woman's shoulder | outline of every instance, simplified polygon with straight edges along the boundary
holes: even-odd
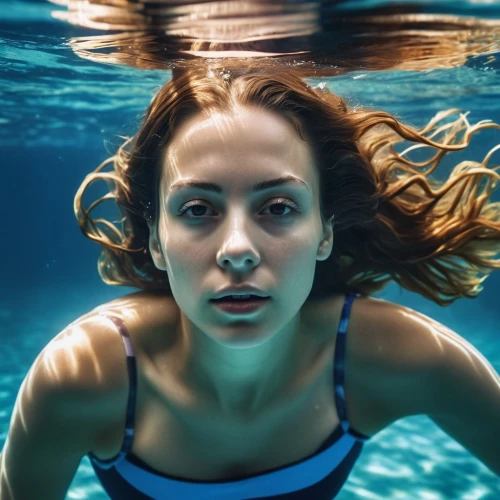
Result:
[[[424,368],[425,364],[435,361],[436,329],[437,322],[431,318],[409,307],[383,299],[361,295],[353,304],[350,325],[354,333],[351,348],[355,353],[357,358],[364,363],[385,372],[418,370]]]
[[[163,334],[175,320],[176,309],[172,298],[143,292],[138,292],[104,303],[78,318],[66,327],[49,342],[41,353],[45,360],[52,360],[51,365],[57,368],[66,384],[83,388],[87,387],[95,389],[102,385],[104,391],[119,386],[128,381],[126,367],[126,353],[117,322],[112,322],[112,317],[121,320],[129,335],[135,355],[139,357],[154,336],[154,331],[163,329]]]
[[[404,358],[404,366],[408,366],[412,355],[417,363],[418,357],[429,344],[431,332],[430,326],[434,323],[432,319],[412,309],[390,301],[365,295],[361,295],[353,300],[351,307],[346,335],[346,357],[352,360],[356,360],[366,366],[377,367],[381,370],[390,366]],[[312,302],[307,307],[307,315],[320,324],[318,331],[323,332],[326,337],[333,340],[332,333],[336,331],[340,325],[341,315],[346,299],[345,295],[339,294]]]
[[[120,351],[120,338],[115,326],[97,311],[93,310],[78,318],[53,337],[43,349],[33,364],[32,369],[38,376],[53,380],[54,387],[62,395],[67,393],[68,397],[75,396],[75,403],[80,398],[85,397],[88,403],[91,399],[98,400],[101,395],[105,398],[111,390],[121,386],[126,379],[121,373],[126,367],[126,362],[122,347]]]
[[[94,310],[75,320],[50,340],[35,358],[22,383],[16,399],[9,435],[12,442],[21,442],[26,433],[22,428],[29,428],[35,442],[42,442],[44,432],[52,432],[53,436],[50,453],[65,449],[77,454],[84,454],[93,449],[101,434],[112,420],[117,418],[117,407],[122,406],[126,398],[127,383],[126,376],[126,360],[112,327]],[[75,434],[71,444],[64,444],[61,440],[66,440],[71,433]]]
[[[62,399],[73,403],[68,405],[68,413],[79,412],[89,413],[91,419],[100,419],[111,422],[122,419],[125,414],[129,388],[126,351],[117,325],[110,320],[110,316],[121,319],[126,326],[136,356],[140,356],[152,340],[148,335],[160,321],[160,315],[169,318],[168,309],[169,299],[163,301],[163,311],[158,302],[158,298],[142,293],[137,293],[113,300],[99,306],[78,318],[52,338],[36,358],[30,370],[32,375],[47,380]]]
[[[453,335],[458,339],[458,335],[424,314],[405,306],[388,301],[371,297],[359,297],[353,303],[346,344],[347,358],[351,360],[346,368],[351,370],[351,375],[345,374],[348,382],[350,378],[353,387],[351,404],[359,418],[353,422],[354,427],[369,435],[373,435],[397,420],[412,415],[425,414],[427,406],[428,392],[425,387],[432,384],[435,368],[439,365],[442,354],[441,349],[445,342],[445,337]]]

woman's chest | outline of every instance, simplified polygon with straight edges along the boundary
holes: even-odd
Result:
[[[174,377],[170,379],[156,372],[137,351],[138,378],[135,409],[134,438],[131,453],[158,473],[196,480],[229,480],[242,476],[256,474],[303,460],[314,454],[339,426],[338,399],[335,395],[335,383],[336,337],[332,336],[315,355],[300,374],[302,385],[289,400],[275,411],[244,418],[227,418],[216,410],[208,411],[197,406],[198,395],[187,384],[179,384]],[[362,370],[355,356],[345,354],[339,364],[343,372],[343,401],[351,426],[364,433],[364,425],[370,417],[363,406],[365,395]],[[98,458],[107,459],[115,457],[122,447],[127,400],[124,392],[124,401],[114,425],[108,426],[94,453]],[[316,324],[321,330],[338,324],[339,310],[335,318]]]
[[[300,461],[315,453],[337,427],[339,423],[333,389],[323,382],[298,405],[273,418],[249,419],[242,421],[231,420],[214,414],[208,414],[194,421],[184,417],[165,405],[164,400],[153,398],[149,399],[138,412],[132,453],[159,473],[197,480],[227,480],[258,473]]]
[[[134,436],[131,453],[155,471],[161,474],[195,480],[225,481],[282,467],[301,461],[314,454],[339,426],[334,387],[334,346],[330,345],[316,359],[309,372],[301,375],[302,385],[300,391],[268,411],[264,411],[255,416],[243,415],[239,418],[223,416],[218,410],[187,403],[201,399],[187,386],[176,383],[175,379],[162,378],[149,374],[138,359],[136,402],[134,414]],[[121,450],[124,434],[124,419],[108,428],[97,448],[92,452],[100,459],[111,459]],[[123,411],[125,415],[126,404],[124,400]]]

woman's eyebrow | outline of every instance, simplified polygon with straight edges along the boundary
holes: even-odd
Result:
[[[285,184],[292,184],[303,187],[310,191],[309,186],[304,181],[294,176],[288,175],[277,178],[260,182],[254,185],[251,192],[257,192]],[[183,189],[194,188],[219,194],[223,193],[222,187],[215,183],[200,181],[179,181],[170,186],[170,191],[176,191]]]

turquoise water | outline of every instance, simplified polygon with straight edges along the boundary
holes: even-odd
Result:
[[[77,28],[65,25],[49,17],[53,6],[40,2],[3,2],[0,17],[0,71],[0,136],[2,171],[0,194],[2,213],[9,214],[4,220],[0,250],[0,267],[3,284],[0,295],[0,448],[4,443],[14,402],[21,383],[36,356],[49,340],[76,318],[102,303],[133,291],[129,289],[108,287],[99,280],[96,267],[98,248],[82,236],[74,218],[72,204],[74,194],[84,176],[108,156],[117,135],[131,134],[137,129],[141,114],[158,88],[171,77],[170,71],[156,70],[143,71],[123,66],[104,65],[77,57],[66,42],[80,33]],[[368,443],[338,498],[342,500],[354,499],[468,499],[500,499],[500,478],[423,415],[398,421],[377,435]],[[472,123],[488,118],[500,124],[500,78],[497,51],[469,58],[463,66],[422,71],[355,71],[334,78],[310,80],[311,85],[323,84],[346,100],[352,106],[369,106],[389,111],[410,124],[421,126],[441,109],[456,107],[471,112],[467,119]],[[447,308],[442,308],[416,295],[393,286],[387,288],[379,297],[409,306],[442,322],[465,338],[487,358],[496,371],[500,373],[500,309],[498,305],[500,277],[498,272],[485,281],[485,289],[477,299],[459,301]],[[108,498],[95,478],[88,459],[83,458],[66,498],[100,500]],[[486,131],[476,135],[467,152],[450,155],[448,166],[465,158],[482,159],[489,149],[500,142],[499,131]],[[500,17],[490,4],[485,15]],[[458,1],[458,6],[466,11],[470,4]],[[498,151],[492,161],[498,164],[500,155]]]

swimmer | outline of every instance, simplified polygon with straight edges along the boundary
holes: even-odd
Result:
[[[48,343],[35,360],[20,387],[0,461],[0,500],[64,499],[81,459],[87,456],[110,499],[299,499],[331,500],[341,490],[368,440],[397,420],[414,415],[426,415],[492,471],[500,476],[500,378],[485,357],[460,335],[418,311],[373,296],[392,281],[444,307],[458,299],[478,296],[485,278],[500,265],[493,257],[500,249],[500,208],[489,199],[500,176],[489,163],[494,149],[482,161],[459,163],[443,181],[432,175],[447,153],[466,149],[473,134],[500,126],[488,121],[470,124],[466,114],[451,109],[439,113],[419,131],[384,111],[350,107],[326,88],[314,88],[293,74],[205,72],[199,69],[185,72],[165,84],[150,103],[138,132],[84,180],[75,197],[75,214],[85,236],[102,246],[98,269],[104,283],[137,288],[136,292],[101,305],[73,322]],[[92,214],[94,207],[111,198],[123,216],[119,227]],[[82,197],[91,184],[104,179],[110,192],[87,208]],[[426,160],[412,161],[410,153],[416,148],[431,152]],[[401,152],[403,140],[413,145]]]

